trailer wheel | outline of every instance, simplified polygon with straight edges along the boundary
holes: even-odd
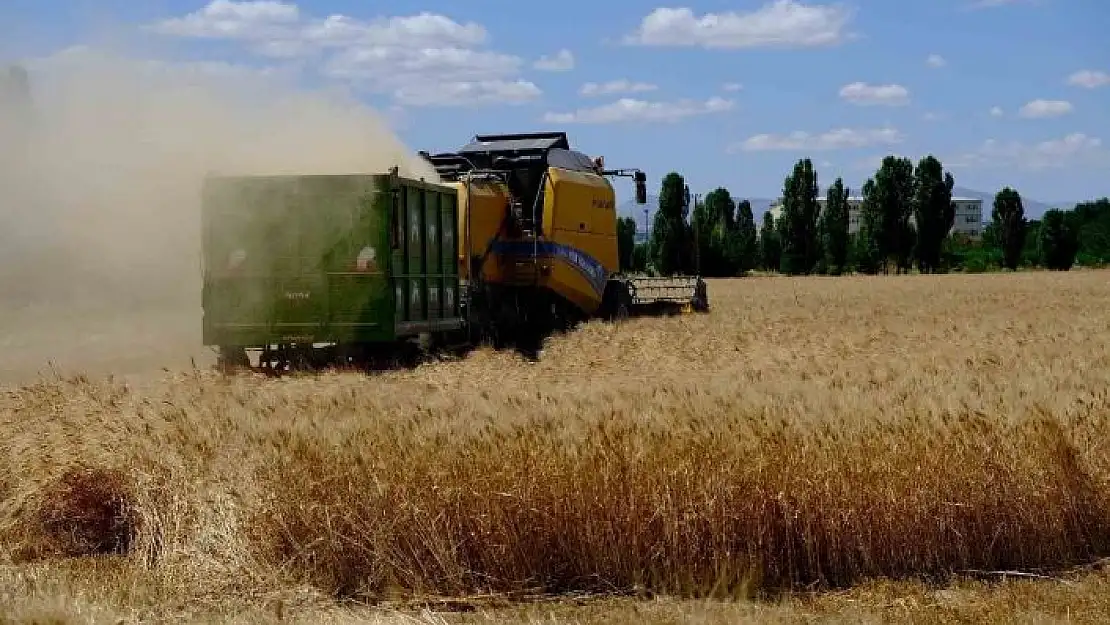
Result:
[[[706,283],[702,280],[698,279],[695,289],[695,295],[693,299],[693,309],[697,312],[708,312],[709,308],[708,296]]]
[[[245,349],[239,346],[221,346],[218,348],[217,365],[220,369],[228,370],[238,368],[245,368],[251,366]]]

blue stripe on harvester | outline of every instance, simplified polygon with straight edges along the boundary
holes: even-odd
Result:
[[[541,257],[553,257],[562,259],[566,261],[584,276],[599,296],[603,294],[608,277],[608,273],[601,262],[581,250],[565,245],[549,241],[544,241],[537,244],[525,241],[496,241],[491,250],[498,255],[511,256],[531,256],[534,249]]]

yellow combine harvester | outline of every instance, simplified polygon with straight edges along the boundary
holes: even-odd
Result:
[[[646,175],[640,170],[605,170],[603,158],[594,159],[571,149],[565,132],[481,135],[455,153],[421,154],[434,165],[443,182],[458,192],[459,272],[467,296],[464,315],[472,332],[492,337],[538,337],[593,317],[618,319],[650,310],[708,310],[707,284],[698,276],[638,277],[624,275],[619,267],[616,196],[609,177],[631,177],[635,183],[637,204],[646,204]]]

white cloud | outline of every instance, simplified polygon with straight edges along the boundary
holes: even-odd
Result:
[[[658,90],[657,85],[643,82],[633,82],[626,79],[619,79],[603,83],[589,82],[582,85],[578,93],[584,96],[598,96],[631,93],[640,93]]]
[[[887,127],[875,129],[861,129],[841,128],[814,135],[804,131],[796,131],[786,135],[764,134],[755,135],[737,145],[729,147],[729,151],[741,150],[746,151],[821,151],[862,148],[880,145],[894,145],[902,142],[904,137],[897,129]]]
[[[543,120],[548,123],[565,124],[577,123],[584,124],[602,124],[632,122],[676,122],[695,116],[722,113],[733,109],[734,105],[732,101],[716,97],[703,101],[681,100],[672,102],[660,101],[648,101],[630,98],[623,98],[608,104],[567,113],[545,113]]]
[[[1004,115],[1004,112],[1002,108],[998,106],[994,106],[989,110],[990,115],[994,117],[1000,117]]]
[[[413,85],[399,88],[394,94],[399,103],[411,106],[466,106],[501,103],[506,104],[520,104],[532,101],[541,95],[540,89],[532,82],[523,80],[511,81],[465,81],[447,82],[428,85]]]
[[[533,66],[536,70],[546,71],[561,72],[568,71],[574,68],[575,64],[575,60],[571,51],[566,49],[561,49],[555,56],[549,57],[545,55],[535,62]]]
[[[727,92],[737,92],[743,89],[743,85],[741,83],[731,82],[722,85],[722,89]]]
[[[509,79],[518,73],[522,60],[517,57],[491,52],[460,48],[431,48],[411,49],[392,47],[356,47],[342,51],[323,66],[321,71],[327,76],[344,79],[384,92],[391,92],[396,99],[411,106],[448,106],[498,103],[498,96],[511,96],[504,102],[513,104],[538,97],[542,92],[531,82]]]
[[[297,5],[273,1],[259,1],[237,2],[229,0],[214,0],[203,8],[180,18],[167,19],[153,26],[152,30],[164,34],[186,37],[203,38],[248,39],[267,38],[287,33],[301,19]]]
[[[1104,148],[1101,139],[1077,131],[1057,139],[1053,139],[1030,144],[1017,141],[1004,142],[989,138],[977,149],[964,155],[957,160],[967,166],[981,166],[1011,168],[1015,167],[1032,171],[1084,165],[1103,166],[1110,163],[1110,156]]]
[[[829,46],[841,43],[850,36],[844,31],[851,17],[850,11],[839,5],[809,5],[793,0],[775,0],[757,9],[747,12],[708,13],[697,17],[690,8],[658,8],[643,18],[637,32],[625,38],[626,43],[655,46],[696,46],[708,48],[797,47]]]
[[[463,81],[487,81],[499,79],[517,72],[523,62],[518,57],[491,52],[462,48],[429,48],[411,49],[382,46],[349,48],[332,57],[321,69],[325,74],[335,77],[369,81],[388,86],[408,85],[414,83],[430,83]]]
[[[1080,70],[1070,75],[1067,81],[1069,85],[1084,87],[1090,89],[1106,86],[1110,86],[1110,73],[1096,70]]]
[[[274,38],[276,39],[253,42],[250,46],[251,51],[260,56],[278,60],[293,60],[310,58],[315,57],[319,50],[309,42],[290,38]]]
[[[150,30],[163,34],[191,38],[212,38],[257,41],[276,46],[299,46],[306,53],[314,49],[344,47],[356,45],[383,45],[415,47],[428,46],[476,46],[485,42],[487,35],[483,26],[472,22],[461,24],[444,16],[425,12],[416,15],[397,17],[380,17],[369,22],[342,15],[331,15],[326,18],[306,20],[296,5],[268,1],[254,2],[235,2],[231,0],[215,0],[203,8],[180,18],[173,18],[151,25]]]
[[[876,85],[871,85],[861,82],[855,82],[843,86],[839,92],[841,98],[858,105],[877,105],[900,106],[909,103],[909,93],[906,88],[898,84]]]
[[[194,13],[155,24],[151,29],[162,34],[194,38],[218,38],[242,42],[247,50],[261,57],[302,62],[311,60],[313,68],[324,76],[345,81],[372,92],[392,94],[397,101],[412,106],[442,106],[504,103],[511,104],[537,99],[542,93],[536,85],[520,78],[524,59],[484,48],[488,34],[482,25],[472,22],[458,22],[445,16],[428,12],[405,16],[377,17],[368,21],[343,15],[312,18],[304,15],[297,5],[271,1],[247,2],[216,0]],[[563,51],[553,60],[565,64],[570,51]]]
[[[997,7],[1021,4],[1039,4],[1043,2],[1043,0],[974,0],[965,6],[969,9],[995,8]]]
[[[378,17],[369,22],[341,15],[332,15],[323,20],[316,20],[304,25],[300,32],[303,39],[322,47],[383,46],[415,48],[472,47],[481,45],[487,41],[487,33],[484,27],[474,22],[460,23],[442,15],[424,12],[409,16]]]
[[[943,57],[938,54],[930,54],[926,60],[926,64],[934,68],[938,68],[942,67],[946,65],[946,61]]]
[[[1061,100],[1050,100],[1039,99],[1028,102],[1019,109],[1019,116],[1026,118],[1048,118],[1061,116],[1072,112],[1073,107],[1069,102]]]

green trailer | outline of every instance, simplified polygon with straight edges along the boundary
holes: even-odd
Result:
[[[207,179],[203,191],[203,342],[218,349],[225,364],[246,364],[247,350],[259,350],[261,366],[277,366],[330,349],[365,350],[415,339],[450,335],[463,330],[457,252],[458,205],[455,188],[397,176],[396,170],[385,174],[245,176],[214,176]]]

